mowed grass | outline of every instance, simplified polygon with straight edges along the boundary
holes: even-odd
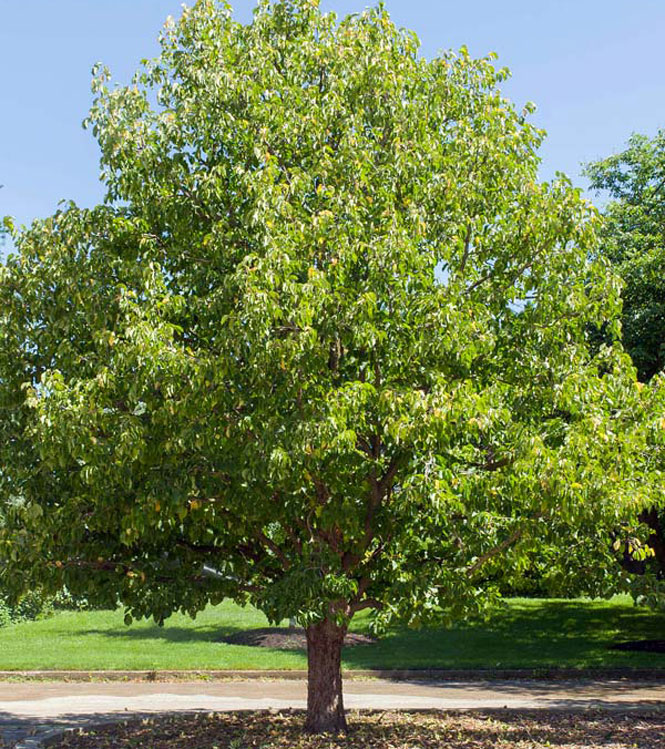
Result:
[[[512,599],[487,622],[469,623],[448,629],[440,628],[417,630],[394,628],[374,644],[345,648],[343,666],[347,669],[380,668],[491,668],[604,667],[665,667],[665,654],[615,651],[607,647],[623,640],[665,639],[665,614],[634,606],[628,598],[616,598],[611,601]],[[220,639],[241,630],[268,626],[262,613],[227,602],[207,609],[194,620],[178,614],[170,618],[162,629],[147,621],[124,626],[122,611],[62,612],[48,619],[0,628],[0,669],[13,670],[48,669],[299,669],[307,667],[305,653],[227,644]],[[367,631],[368,617],[354,619],[354,631]]]

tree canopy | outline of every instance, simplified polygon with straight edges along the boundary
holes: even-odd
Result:
[[[159,58],[145,62],[130,85],[112,86],[105,68],[94,73],[95,100],[87,123],[100,143],[106,201],[92,210],[70,205],[16,235],[17,251],[0,271],[0,493],[8,518],[0,537],[3,583],[14,591],[33,585],[67,588],[94,601],[123,602],[130,617],[165,618],[178,609],[192,614],[225,597],[257,605],[273,622],[292,615],[307,627],[310,665],[309,729],[342,727],[340,641],[354,612],[371,607],[378,626],[399,618],[413,624],[481,611],[498,596],[499,580],[521,575],[535,549],[550,544],[552,568],[565,571],[569,546],[605,556],[613,554],[600,530],[629,523],[645,499],[647,467],[637,458],[652,435],[644,425],[644,403],[629,360],[615,340],[598,350],[588,344],[590,325],[618,332],[619,286],[603,258],[595,257],[597,216],[565,178],[539,184],[537,150],[544,135],[500,93],[507,73],[488,58],[473,60],[466,50],[423,60],[414,34],[395,28],[383,6],[338,21],[311,0],[260,2],[250,25],[237,23],[227,5],[201,0],[164,28]]]

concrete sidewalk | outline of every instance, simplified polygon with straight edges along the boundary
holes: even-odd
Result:
[[[152,713],[195,710],[216,711],[305,708],[306,682],[290,680],[246,681],[155,683],[96,683],[28,682],[0,683],[0,735],[8,747],[22,738],[21,747],[40,746],[36,739],[58,727],[75,727],[113,718]],[[345,703],[347,708],[384,709],[534,709],[582,710],[592,708],[623,710],[665,708],[665,684],[619,680],[557,681],[509,681],[473,682],[469,681],[407,682],[375,679],[366,681],[348,681],[345,686]]]

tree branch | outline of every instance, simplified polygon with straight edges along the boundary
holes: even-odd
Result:
[[[380,610],[384,608],[384,604],[376,599],[372,598],[367,598],[362,601],[350,605],[350,611],[354,614],[362,610],[369,608],[373,608],[377,610]]]
[[[479,557],[471,566],[467,568],[466,573],[470,577],[481,567],[488,561],[504,551],[521,538],[524,533],[524,527],[517,529],[508,537],[502,542]],[[541,513],[538,513],[532,520],[536,520],[541,517]]]
[[[292,566],[290,561],[282,549],[262,531],[257,531],[257,538],[269,549],[273,552],[282,563],[286,571]]]
[[[465,239],[463,255],[460,263],[459,272],[462,273],[464,272],[469,256],[472,233],[472,227],[469,223]]]

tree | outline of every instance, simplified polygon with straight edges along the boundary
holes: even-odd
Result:
[[[0,248],[4,247],[5,239],[7,234],[7,230],[4,224],[5,223],[0,222]],[[5,186],[4,185],[0,185],[0,189]]]
[[[591,189],[605,193],[611,198],[605,207],[600,239],[600,251],[612,263],[623,282],[622,296],[623,306],[621,319],[624,345],[637,368],[640,381],[649,382],[665,368],[665,206],[665,131],[659,131],[653,139],[640,135],[633,135],[622,152],[588,165],[585,170]],[[651,530],[649,544],[655,554],[649,559],[634,559],[627,551],[623,562],[628,569],[641,575],[649,572],[655,579],[646,589],[651,599],[662,603],[665,578],[665,513],[657,507],[650,507],[641,512],[641,519]],[[645,590],[645,584],[640,580],[636,590],[642,594]],[[660,594],[654,595],[660,587]]]
[[[100,143],[107,198],[91,211],[71,205],[16,236],[17,252],[1,271],[0,486],[8,520],[0,538],[6,584],[14,591],[36,584],[127,607],[127,618],[153,615],[160,622],[177,609],[192,614],[226,597],[256,605],[273,621],[295,616],[307,629],[309,674],[307,728],[313,732],[345,728],[340,669],[342,639],[355,612],[372,608],[377,628],[399,618],[413,624],[482,611],[497,599],[499,580],[521,573],[535,548],[570,533],[593,538],[631,516],[646,490],[634,458],[645,445],[644,407],[628,360],[616,343],[592,352],[585,337],[592,323],[615,330],[619,288],[601,259],[589,260],[595,241],[595,213],[563,177],[551,184],[537,183],[537,149],[543,136],[499,94],[507,73],[462,51],[425,61],[413,33],[396,30],[382,6],[339,22],[311,0],[260,2],[251,25],[235,23],[227,6],[201,0],[164,28],[160,57],[144,65],[130,86],[110,87],[108,71],[97,70],[89,124]]]
[[[607,193],[611,199],[605,208],[601,239],[602,253],[612,262],[623,281],[623,308],[622,315],[623,341],[637,368],[640,380],[645,382],[664,369],[665,363],[665,281],[662,276],[665,262],[665,132],[661,131],[652,139],[636,134],[629,141],[624,151],[588,165],[585,170],[591,189]]]

